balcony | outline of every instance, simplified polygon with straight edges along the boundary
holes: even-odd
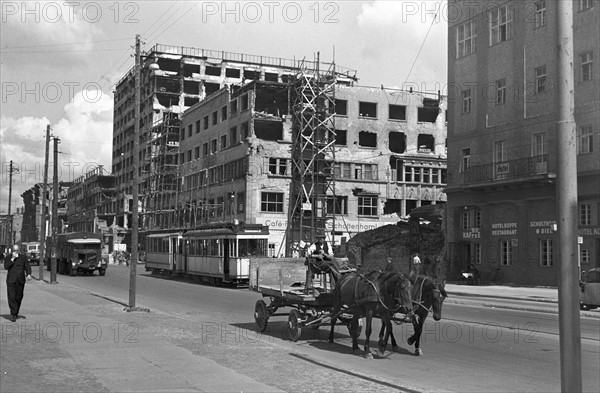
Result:
[[[554,180],[557,175],[549,170],[548,155],[539,155],[541,156],[530,157],[498,163],[494,163],[472,166],[467,170],[461,174],[463,177],[462,182],[463,186],[472,187],[479,187],[493,184],[494,186],[504,184],[549,182]]]

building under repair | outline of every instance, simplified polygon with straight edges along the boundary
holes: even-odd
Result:
[[[294,244],[310,241],[316,228],[324,228],[333,244],[342,252],[346,242],[358,233],[396,222],[418,206],[445,203],[446,153],[445,97],[415,92],[357,86],[353,83],[326,83],[306,90],[314,73],[303,70],[293,83],[256,81],[240,86],[225,87],[186,111],[181,118],[179,150],[179,188],[175,194],[176,208],[168,221],[172,228],[190,228],[201,223],[236,220],[267,225],[270,229],[269,249],[271,256],[294,255]],[[335,74],[325,73],[324,78],[335,78]]]

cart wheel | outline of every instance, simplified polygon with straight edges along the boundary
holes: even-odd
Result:
[[[288,327],[287,325],[288,336],[292,341],[296,342],[300,338],[301,334],[301,329],[300,325],[301,321],[301,315],[299,311],[293,308],[290,312],[288,319]]]
[[[259,332],[263,332],[266,330],[267,324],[269,317],[269,315],[266,304],[263,300],[258,300],[255,306],[255,310],[254,314],[255,322]]]

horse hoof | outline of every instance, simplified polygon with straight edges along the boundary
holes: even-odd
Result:
[[[415,355],[418,356],[422,356],[423,354],[422,350],[420,348],[416,348],[418,349],[415,349]]]
[[[412,336],[410,337],[409,337],[407,341],[408,345],[413,345],[415,341],[415,340]]]
[[[378,356],[383,357],[385,356],[385,350],[378,350],[377,352]]]
[[[369,352],[368,352],[366,353],[365,353],[364,357],[367,359],[373,359],[373,355]]]
[[[398,352],[399,348],[398,346],[392,346],[392,352]]]

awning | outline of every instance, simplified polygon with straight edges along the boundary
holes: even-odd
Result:
[[[70,239],[67,241],[68,243],[77,244],[100,244],[101,242],[101,240],[92,238],[86,239],[79,238],[77,239]]]
[[[173,237],[177,236],[177,237],[182,235],[181,232],[176,232],[178,233],[158,233],[147,235],[147,238],[158,238]]]

